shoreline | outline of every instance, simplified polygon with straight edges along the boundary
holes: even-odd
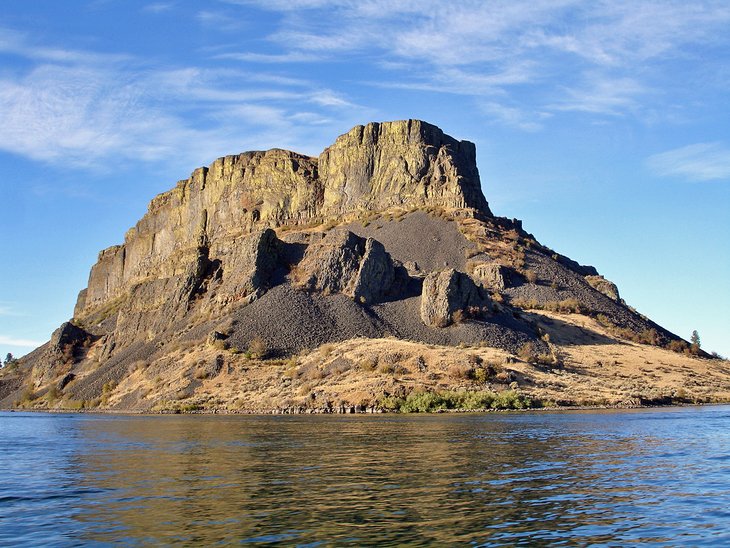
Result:
[[[287,410],[257,411],[229,410],[162,411],[106,410],[85,409],[79,410],[67,409],[32,409],[0,408],[0,413],[28,413],[51,414],[86,415],[166,416],[194,415],[201,416],[337,416],[426,416],[450,414],[498,414],[539,413],[585,411],[621,411],[659,409],[678,409],[682,408],[724,406],[730,405],[730,401],[725,402],[687,403],[676,403],[664,405],[612,406],[568,406],[540,407],[521,409],[484,409],[478,410],[456,409],[447,409],[425,412],[405,412],[384,410],[348,412],[333,411],[323,412],[314,410],[306,412],[292,412]]]

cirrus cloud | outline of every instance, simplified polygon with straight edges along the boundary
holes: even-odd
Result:
[[[656,174],[663,177],[678,177],[693,181],[730,180],[730,147],[720,142],[711,142],[709,143],[699,143],[685,146],[650,156],[647,161],[648,167]]]

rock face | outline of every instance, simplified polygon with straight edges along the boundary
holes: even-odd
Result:
[[[82,343],[87,339],[89,335],[86,331],[70,322],[64,322],[60,327],[53,332],[50,341],[50,349],[61,353],[67,345],[75,346]]]
[[[278,149],[219,158],[208,167],[195,170],[189,179],[180,181],[175,188],[153,199],[145,216],[126,234],[124,243],[102,251],[90,274],[88,288],[79,295],[75,315],[84,316],[129,292],[132,288],[149,279],[168,279],[197,268],[202,246],[210,262],[221,261],[225,273],[228,262],[239,263],[246,260],[237,258],[241,236],[257,229],[285,224],[294,224],[361,211],[379,210],[394,205],[476,208],[484,215],[491,215],[480,185],[473,144],[448,137],[438,127],[416,120],[360,125],[342,136],[317,159]]]
[[[371,123],[365,126],[358,126],[339,138],[319,156],[320,177],[324,180],[324,210],[331,212],[344,212],[360,209],[381,210],[394,205],[438,205],[457,208],[474,208],[488,213],[488,205],[481,191],[476,163],[476,150],[474,144],[467,141],[459,141],[446,135],[438,127],[416,120],[394,123]]]
[[[378,302],[385,298],[392,290],[396,280],[396,267],[381,243],[371,238],[362,238],[347,230],[333,230],[319,242],[311,244],[298,268],[301,286],[307,289],[320,291],[326,294],[342,293],[351,297],[362,304]]]
[[[602,293],[613,300],[617,302],[621,301],[618,289],[618,287],[612,282],[599,275],[586,275],[585,279],[591,287]]]
[[[479,263],[473,269],[472,274],[475,279],[482,283],[485,288],[496,291],[501,291],[510,286],[511,281],[508,268],[497,263]]]
[[[271,228],[257,231],[242,238],[236,247],[236,253],[229,253],[230,260],[226,264],[221,273],[222,281],[221,285],[217,292],[217,302],[223,305],[242,300],[247,303],[259,297],[269,286],[273,273],[279,265],[282,243]]]
[[[454,322],[456,313],[460,312],[469,315],[480,315],[490,309],[490,299],[482,289],[466,274],[452,269],[430,273],[424,280],[421,301],[421,318],[426,325],[433,327],[445,327]]]

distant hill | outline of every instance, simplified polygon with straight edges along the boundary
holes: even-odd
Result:
[[[427,122],[410,120],[358,126],[341,136],[316,159],[280,149],[222,157],[151,201],[147,214],[125,235],[124,243],[102,251],[76,304],[73,318],[53,333],[51,340],[0,374],[0,407],[150,411],[329,412],[501,408],[549,405],[632,405],[729,400],[730,369],[625,305],[616,286],[595,271],[543,246],[515,220],[493,216],[483,195],[472,142],[458,141]]]

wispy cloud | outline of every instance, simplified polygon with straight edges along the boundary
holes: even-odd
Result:
[[[647,161],[648,167],[659,176],[681,177],[693,181],[730,180],[730,147],[719,142],[693,144],[650,156]]]
[[[143,7],[143,11],[158,14],[156,13],[161,13],[172,10],[175,4],[171,2],[155,2],[147,5]]]
[[[13,347],[26,348],[31,349],[40,346],[44,342],[29,339],[21,338],[10,336],[0,335],[0,344]]]
[[[221,11],[207,10],[201,10],[196,15],[196,19],[203,25],[207,27],[213,27],[218,31],[223,31],[228,32],[238,30],[246,26],[246,20],[242,17],[237,17]]]
[[[89,64],[102,63],[115,63],[131,60],[130,56],[123,54],[103,54],[87,51],[65,48],[50,47],[36,44],[24,33],[9,29],[0,27],[0,53],[9,54],[40,62],[50,62],[64,64],[68,63],[72,64],[85,63]]]
[[[314,105],[319,110],[318,125],[341,118],[327,116],[328,111],[352,110],[347,117],[354,118],[361,109],[341,93],[305,80],[267,71],[245,71],[234,68],[152,67],[147,60],[77,51],[62,55],[48,56],[49,49],[35,47],[20,33],[0,32],[0,50],[25,57],[31,62],[28,69],[0,74],[0,117],[3,121],[3,130],[0,134],[0,149],[37,160],[98,169],[111,169],[128,160],[154,162],[163,157],[184,159],[185,165],[207,163],[219,155],[265,146],[291,146],[306,152],[317,152],[305,144],[312,125],[298,115],[304,105]]]
[[[270,54],[247,52],[216,54],[213,59],[239,61],[255,63],[295,63],[314,62],[322,59],[322,57],[311,53],[294,52],[290,52],[282,54]]]
[[[526,112],[521,109],[505,105],[495,102],[485,102],[479,104],[479,110],[488,117],[504,125],[514,127],[529,132],[534,132],[542,129],[545,121],[551,117],[551,114],[545,112],[531,113]]]
[[[725,29],[730,22],[730,5],[712,0],[688,3],[655,1],[637,3],[626,0],[588,4],[575,0],[537,0],[529,2],[488,2],[465,0],[456,4],[430,0],[363,0],[357,3],[344,0],[227,0],[228,4],[279,12],[282,21],[267,37],[283,51],[274,55],[260,52],[229,54],[232,60],[269,62],[307,60],[316,55],[322,62],[345,54],[365,64],[371,62],[392,75],[366,79],[370,85],[474,96],[479,103],[484,96],[511,95],[513,117],[535,109],[556,114],[569,111],[593,117],[627,115],[653,117],[663,85],[661,74],[668,59],[701,59],[703,63],[713,62],[697,48],[729,44]],[[533,132],[534,124],[516,125]]]
[[[560,101],[549,105],[550,110],[573,111],[609,115],[620,115],[635,111],[639,106],[639,99],[641,95],[648,93],[647,89],[632,78],[611,78],[598,74],[588,74],[584,84],[576,87],[564,90],[563,97]]]
[[[231,33],[205,51],[206,61],[177,67],[158,59],[140,59],[122,52],[114,54],[55,47],[31,35],[0,27],[0,54],[21,58],[23,62],[0,74],[0,149],[38,160],[102,167],[132,159],[150,162],[165,156],[186,157],[188,162],[204,162],[221,153],[266,145],[265,138],[279,138],[273,144],[303,147],[314,126],[330,123],[335,127],[361,121],[376,108],[366,108],[348,95],[354,82],[372,86],[457,95],[468,98],[476,114],[489,121],[524,131],[538,131],[566,112],[597,119],[619,116],[652,117],[664,112],[660,82],[677,78],[658,78],[666,59],[700,57],[702,45],[729,44],[724,31],[730,21],[730,6],[714,1],[686,3],[618,0],[589,5],[577,0],[535,0],[529,3],[465,0],[456,4],[432,0],[226,0],[196,10],[186,6],[184,14],[204,25],[248,25],[253,10],[275,12],[269,31],[244,40]],[[141,9],[155,14],[185,6],[171,1],[150,2]],[[318,63],[310,81],[298,76],[309,73],[308,63]],[[327,63],[337,63],[336,70],[327,71]],[[326,73],[327,83],[316,81]]]
[[[11,306],[7,304],[0,303],[0,316],[9,316],[13,317],[22,316],[24,315],[18,312]]]

